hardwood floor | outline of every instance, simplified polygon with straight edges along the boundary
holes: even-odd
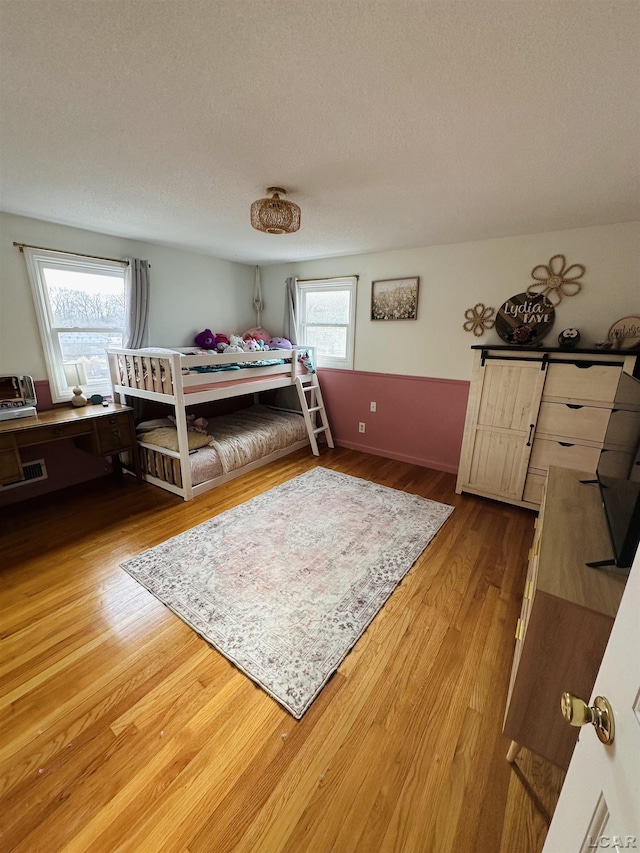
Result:
[[[513,767],[504,760],[508,745],[501,728],[534,515],[526,510],[454,492],[455,476],[338,448],[316,459],[304,450],[187,503],[151,485],[106,479],[0,511],[2,547],[0,754],[1,851],[148,851],[286,853],[429,851],[464,853],[538,853],[564,777],[559,769],[523,749]],[[120,562],[318,464],[456,506],[454,513],[412,569],[300,722],[296,720],[121,569]]]

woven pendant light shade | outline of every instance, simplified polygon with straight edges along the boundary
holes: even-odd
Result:
[[[299,206],[292,202],[279,197],[287,191],[279,187],[268,187],[266,193],[272,193],[272,197],[256,200],[251,206],[251,225],[256,229],[265,233],[274,234],[295,233],[300,227],[301,212]]]

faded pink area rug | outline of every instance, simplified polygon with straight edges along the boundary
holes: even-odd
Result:
[[[318,466],[267,492],[217,516],[124,563],[122,567],[297,718],[301,717],[454,508]]]

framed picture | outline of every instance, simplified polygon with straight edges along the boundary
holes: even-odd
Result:
[[[371,320],[415,320],[417,316],[419,277],[410,277],[384,280],[372,281]]]

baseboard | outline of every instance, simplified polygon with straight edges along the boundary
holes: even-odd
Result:
[[[350,442],[342,440],[335,440],[336,446],[342,447],[394,460],[453,474],[458,474],[458,466],[450,466],[438,461],[389,452],[385,450],[367,445],[357,442]]]

